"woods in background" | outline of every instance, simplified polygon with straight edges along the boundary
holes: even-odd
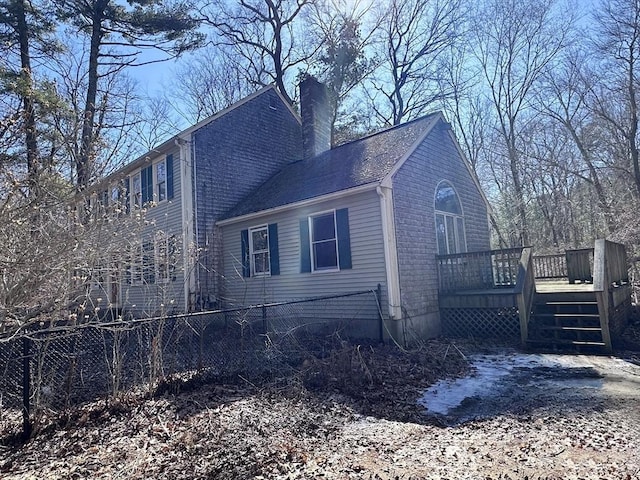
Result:
[[[70,293],[60,291],[69,264],[86,257],[87,224],[81,220],[70,229],[60,225],[70,201],[111,171],[152,148],[180,128],[195,123],[224,108],[263,85],[275,84],[286,100],[296,105],[298,78],[310,72],[329,86],[334,117],[333,140],[336,145],[377,129],[409,121],[433,110],[444,110],[493,207],[492,218],[496,247],[534,244],[538,253],[592,245],[593,239],[605,236],[625,243],[635,257],[639,238],[640,165],[638,139],[638,58],[640,54],[640,4],[634,0],[597,0],[588,6],[568,0],[481,0],[472,4],[458,0],[224,0],[115,2],[111,0],[0,0],[0,51],[0,220],[3,226],[0,254],[2,316],[51,309]],[[132,81],[131,73],[145,63],[171,59],[182,55],[180,63],[167,63],[163,95],[150,96]],[[37,299],[20,297],[17,278],[24,278],[32,292],[42,290]]]

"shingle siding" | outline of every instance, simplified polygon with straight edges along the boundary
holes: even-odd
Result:
[[[394,212],[399,269],[401,301],[405,311],[420,335],[433,336],[440,332],[438,297],[437,287],[438,283],[436,262],[437,248],[434,205],[435,189],[442,180],[450,181],[459,196],[464,216],[468,251],[489,249],[489,232],[485,202],[448,133],[441,125],[436,126],[393,177]]]
[[[216,272],[220,269],[215,260],[219,256],[219,244],[215,237],[214,223],[227,211],[288,163],[301,158],[301,128],[298,120],[285,105],[273,89],[268,89],[263,93],[239,106],[217,119],[195,131],[192,137],[192,151],[194,167],[194,199],[197,243],[200,248],[199,267],[197,271],[198,301],[201,307],[210,308],[216,306],[215,290]]]

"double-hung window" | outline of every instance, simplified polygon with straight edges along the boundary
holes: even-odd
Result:
[[[311,244],[312,263],[314,271],[323,270],[337,269],[339,264],[338,257],[335,212],[329,212],[309,217],[309,221]]]
[[[127,284],[136,285],[142,285],[144,280],[143,269],[143,258],[141,244],[135,244],[130,247],[128,257],[126,264],[125,278]]]
[[[347,208],[342,209],[320,212],[300,220],[300,257],[301,263],[300,272],[328,272],[352,268],[349,217],[349,213]]]
[[[156,234],[155,245],[156,271],[156,283],[166,283],[171,280],[175,280],[175,272],[176,262],[177,244],[175,236],[168,236],[163,232],[159,232]]]
[[[156,196],[158,203],[167,199],[167,167],[166,160],[163,160],[155,165],[156,187]]]
[[[278,230],[276,222],[271,224],[258,226],[247,229],[241,231],[242,269],[243,277],[264,276],[280,275],[278,237]]]
[[[250,266],[252,274],[257,276],[270,274],[269,241],[268,227],[266,225],[259,227],[250,229],[249,234],[250,260],[251,264]]]
[[[141,208],[142,204],[142,181],[141,172],[137,172],[136,174],[131,177],[132,189],[132,208]]]

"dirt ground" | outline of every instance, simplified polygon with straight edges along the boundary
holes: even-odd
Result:
[[[308,359],[294,377],[280,378],[276,376],[263,383],[241,379],[236,383],[191,385],[192,390],[142,399],[132,395],[109,407],[102,402],[88,405],[64,418],[50,419],[27,444],[0,446],[0,477],[10,479],[66,479],[70,478],[131,479],[465,479],[640,479],[640,354],[628,352],[612,357],[522,355],[508,346],[490,347],[444,341],[430,342],[417,352],[405,353],[391,347],[349,346],[324,359]],[[0,419],[0,431],[11,419],[6,415]]]

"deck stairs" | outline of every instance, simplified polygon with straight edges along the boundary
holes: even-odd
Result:
[[[527,346],[532,349],[564,352],[571,351],[579,353],[606,353],[606,344],[603,339],[595,293],[588,291],[576,292],[536,293],[534,302],[532,315],[529,322]]]

